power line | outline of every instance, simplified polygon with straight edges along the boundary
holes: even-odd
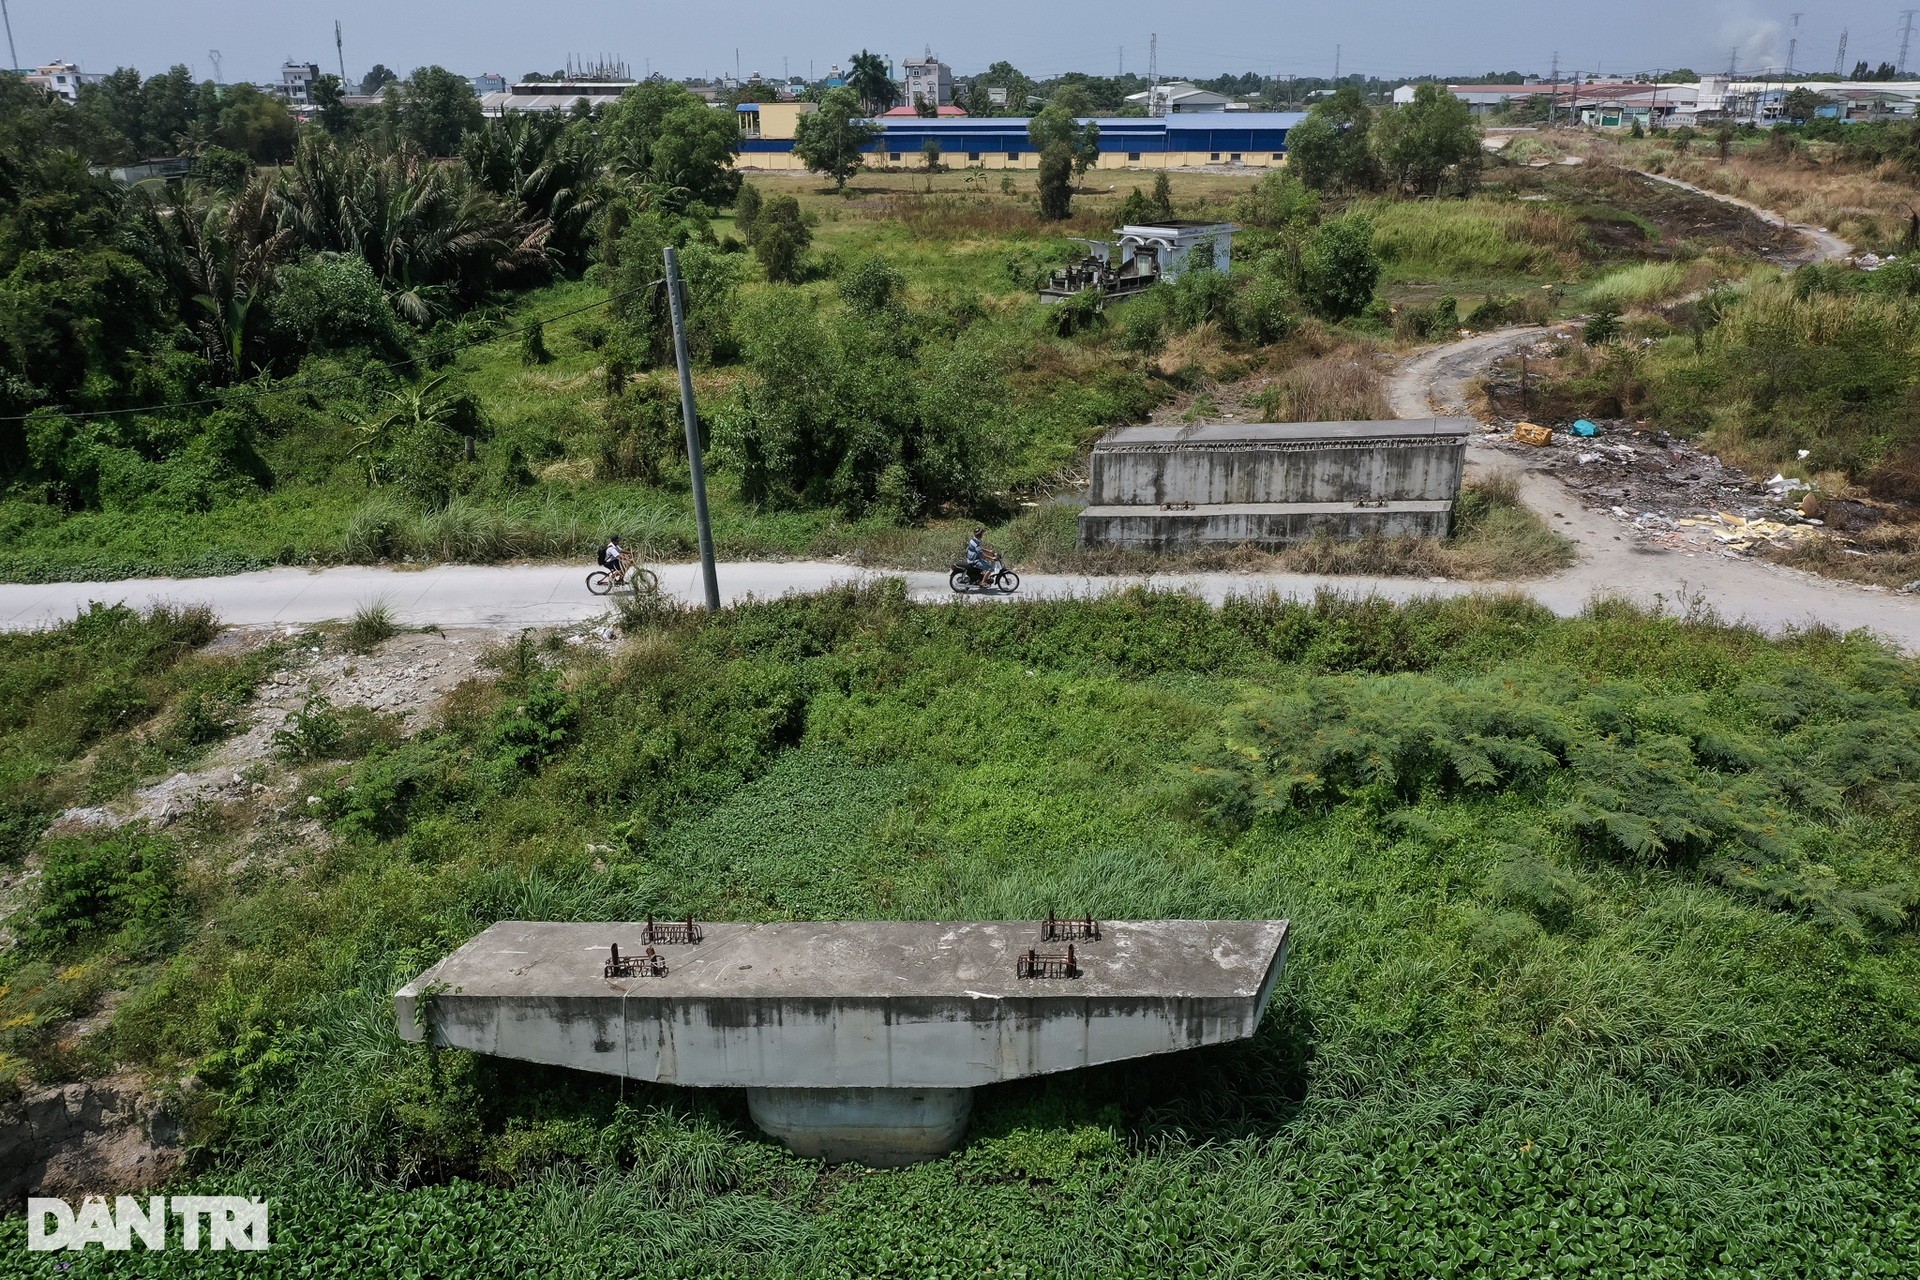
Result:
[[[292,383],[282,379],[281,384],[232,389],[227,395],[129,408],[66,413],[48,406],[29,414],[0,416],[0,422],[26,421],[38,414],[50,414],[79,422],[99,418],[161,413],[170,410],[230,404],[236,396],[260,397],[285,392],[297,393],[344,382],[364,381],[370,369],[354,373],[337,375],[308,382]],[[626,297],[645,292],[664,283],[662,278],[627,290],[617,292],[595,302],[533,321],[518,328],[483,336],[437,351],[378,366],[381,371],[395,371],[435,358],[445,357],[470,348],[525,334],[535,328],[594,310]]]

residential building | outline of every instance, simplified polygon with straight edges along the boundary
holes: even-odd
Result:
[[[917,101],[927,101],[938,107],[953,103],[953,79],[950,67],[928,52],[922,58],[906,58],[902,64],[905,78],[904,89],[904,103],[910,106]]]
[[[741,103],[736,108],[736,118],[742,139],[748,142],[774,142],[784,145],[789,155],[800,117],[817,109],[816,104],[801,101],[766,103]]]
[[[37,67],[34,72],[25,76],[26,82],[52,93],[71,104],[77,100],[78,89],[82,83],[96,83],[103,78],[98,74],[84,74],[71,62],[57,60]]]
[[[311,92],[314,82],[319,78],[320,72],[317,64],[288,61],[282,65],[279,89],[280,95],[293,105],[306,105],[312,102]]]
[[[1189,81],[1176,81],[1161,82],[1144,92],[1128,95],[1126,100],[1146,107],[1150,116],[1189,113],[1210,113],[1227,111],[1232,100],[1228,96],[1201,89]]]
[[[1226,165],[1266,168],[1284,164],[1287,133],[1304,113],[1218,112],[1100,119],[1095,167],[1103,169],[1150,169]],[[1029,119],[1024,117],[880,116],[884,134],[867,147],[866,163],[875,168],[918,168],[924,144],[931,139],[939,148],[943,163],[953,168],[1037,169],[1039,158],[1028,135]],[[790,130],[777,132],[773,119],[765,114],[772,108],[810,104],[741,104],[743,139],[739,167],[791,171],[805,168],[793,154]],[[758,117],[749,127],[750,112]]]

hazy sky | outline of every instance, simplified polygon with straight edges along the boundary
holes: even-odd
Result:
[[[1782,0],[1779,11],[1738,0],[1585,0],[1336,0],[1315,4],[1198,0],[1168,7],[1143,0],[989,0],[933,5],[842,0],[662,3],[657,0],[350,0],[288,4],[233,0],[7,0],[20,61],[27,65],[65,57],[89,72],[132,64],[149,73],[183,61],[203,77],[213,73],[209,49],[220,49],[225,79],[276,80],[279,62],[292,56],[334,70],[333,20],[343,22],[347,72],[356,81],[374,61],[402,70],[435,62],[468,74],[493,70],[512,76],[560,67],[569,53],[618,56],[643,75],[649,67],[675,77],[731,72],[737,53],[742,72],[821,74],[862,46],[900,58],[929,46],[961,74],[1004,58],[1037,78],[1075,69],[1106,73],[1147,68],[1149,34],[1158,30],[1161,74],[1331,74],[1338,44],[1343,72],[1389,77],[1422,72],[1547,71],[1556,50],[1563,69],[1627,71],[1678,66],[1724,71],[1735,47],[1741,68],[1784,63],[1792,3],[1803,9],[1796,66],[1831,71],[1841,30],[1850,29],[1847,62],[1895,60],[1900,44],[1900,9],[1864,0]],[[1920,62],[1920,35],[1909,61]]]

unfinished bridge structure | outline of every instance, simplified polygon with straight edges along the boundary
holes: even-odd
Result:
[[[745,1088],[754,1123],[801,1155],[886,1166],[911,1163],[951,1151],[965,1133],[974,1088],[1007,1080],[1225,1043],[1252,1036],[1284,964],[1289,928],[1284,920],[1235,921],[1061,919],[959,922],[611,923],[498,922],[420,975],[394,996],[402,1036],[509,1058],[682,1086]]]
[[[1092,450],[1089,503],[1078,520],[1081,546],[1163,551],[1213,545],[1281,546],[1322,534],[1345,540],[1369,535],[1443,537],[1450,531],[1452,509],[1460,491],[1467,439],[1475,424],[1465,417],[1416,420],[1138,426],[1116,430],[1097,442]]]

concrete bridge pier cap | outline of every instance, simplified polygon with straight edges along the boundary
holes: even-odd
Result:
[[[506,1057],[684,1086],[745,1088],[753,1123],[802,1156],[888,1167],[939,1157],[962,1141],[977,1086],[1252,1037],[1286,960],[1287,921],[1056,921],[1038,922],[830,922],[673,924],[504,922],[494,925],[395,993],[396,1017],[401,1036]]]

